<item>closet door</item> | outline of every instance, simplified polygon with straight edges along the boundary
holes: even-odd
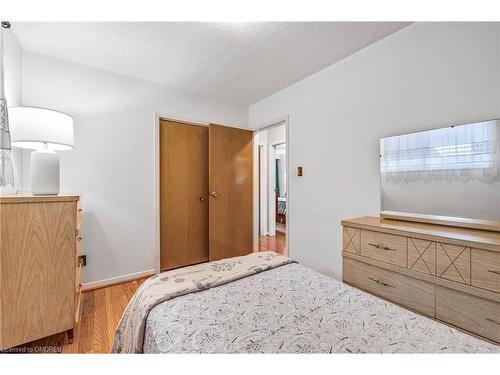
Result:
[[[209,124],[209,178],[210,194],[209,217],[209,255],[210,261],[252,253],[253,229],[253,184],[252,180],[253,176],[252,169],[253,165],[252,154],[253,132],[219,125]]]
[[[189,183],[188,192],[188,228],[189,260],[190,264],[205,262],[209,260],[209,211],[208,188],[209,184],[208,143],[208,128],[199,126],[189,126],[188,135],[189,140],[188,145],[189,163],[188,170],[189,175],[188,179]]]
[[[208,128],[169,121],[161,120],[160,125],[160,269],[165,270],[202,262],[208,261]]]

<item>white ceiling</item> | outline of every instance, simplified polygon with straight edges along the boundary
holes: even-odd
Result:
[[[162,22],[158,23],[127,22],[71,23],[42,23],[21,22],[13,24],[13,29],[23,49],[81,64],[157,83],[185,91],[245,105],[252,104],[289,85],[320,70],[408,25],[408,23],[382,22],[363,22],[225,23]]]

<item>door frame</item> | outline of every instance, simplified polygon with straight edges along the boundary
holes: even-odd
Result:
[[[154,138],[154,181],[155,185],[154,190],[154,213],[155,217],[154,240],[154,265],[155,274],[160,273],[160,257],[161,251],[160,244],[160,119],[193,125],[208,127],[209,123],[208,121],[193,119],[175,115],[158,112],[155,112]]]
[[[287,195],[286,230],[285,246],[286,248],[286,256],[290,256],[290,229],[290,196],[290,179],[291,173],[290,167],[289,122],[289,114],[263,123],[250,129],[254,132],[254,140],[258,132],[275,127],[285,125],[286,151],[286,185]],[[257,174],[259,173],[258,157],[259,147],[258,142],[254,142],[254,187],[253,191],[254,197],[254,204],[253,237],[254,251],[258,251],[259,247],[259,216],[260,202],[259,195],[260,187],[258,183],[259,177]],[[270,145],[270,147],[274,147],[274,145]]]

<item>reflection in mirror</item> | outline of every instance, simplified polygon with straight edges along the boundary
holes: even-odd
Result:
[[[286,198],[286,143],[277,145],[275,148],[276,152],[276,190],[280,198]]]
[[[276,194],[276,227],[277,233],[281,231],[284,235],[284,227],[286,224],[287,202],[286,185],[286,143],[275,145],[276,180],[275,178],[276,184],[275,188]]]
[[[475,219],[500,220],[500,178],[498,172],[500,156],[499,138],[500,130],[500,120],[487,121],[383,138],[380,141],[381,205],[382,211],[392,211],[410,213],[460,217]]]

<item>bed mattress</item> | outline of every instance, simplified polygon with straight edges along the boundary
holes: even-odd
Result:
[[[468,335],[325,276],[298,264],[292,263],[250,276],[213,288],[177,297],[159,304],[151,310],[146,322],[143,353],[149,353],[500,353],[500,347]]]

